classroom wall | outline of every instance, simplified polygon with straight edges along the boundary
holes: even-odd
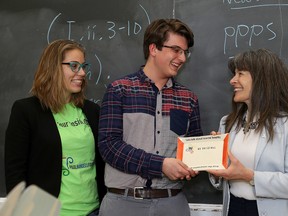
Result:
[[[177,79],[196,93],[199,98],[203,130],[206,135],[212,130],[217,130],[219,121],[222,116],[229,112],[232,90],[229,85],[229,80],[231,76],[227,70],[227,61],[238,52],[253,48],[266,47],[277,53],[286,63],[288,54],[287,18],[288,2],[275,0],[203,0],[199,1],[187,0],[127,0],[123,1],[115,0],[68,0],[36,0],[22,1],[11,0],[0,2],[0,99],[1,103],[0,110],[1,115],[0,122],[0,197],[6,196],[4,184],[4,167],[3,163],[5,131],[13,102],[17,99],[29,96],[29,92],[39,57],[44,47],[50,42],[59,38],[72,39],[82,43],[87,49],[87,61],[92,63],[91,71],[86,75],[89,79],[87,97],[96,103],[100,103],[104,92],[108,83],[126,74],[134,72],[145,62],[142,51],[142,41],[145,28],[156,18],[178,18],[187,23],[192,29],[195,35],[195,45],[192,49],[192,55],[179,75]],[[222,200],[221,191],[216,190],[210,183],[206,173],[202,172],[198,177],[186,183],[185,192],[190,203],[198,203],[219,204]]]

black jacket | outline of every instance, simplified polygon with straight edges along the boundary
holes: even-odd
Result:
[[[5,166],[6,188],[8,194],[20,181],[25,181],[27,186],[34,184],[38,186],[58,198],[60,190],[62,169],[62,151],[60,135],[56,124],[50,109],[43,109],[39,101],[36,97],[30,97],[16,101],[13,105],[8,126],[6,131],[5,144]],[[96,161],[98,191],[100,202],[106,193],[106,188],[104,184],[104,163],[98,151],[98,147],[97,143],[98,137],[99,106],[91,101],[85,100],[83,111],[87,118],[95,139]]]

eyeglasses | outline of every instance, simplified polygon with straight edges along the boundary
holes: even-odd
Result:
[[[161,47],[169,48],[173,50],[176,54],[181,55],[184,53],[185,57],[188,58],[190,57],[191,53],[189,50],[190,49],[184,50],[180,47],[175,45],[174,46],[170,46],[164,45]]]
[[[64,62],[61,64],[68,65],[69,65],[71,70],[73,71],[71,72],[77,73],[79,72],[81,68],[82,68],[85,73],[88,71],[89,71],[90,67],[90,64],[83,62],[85,63],[81,64],[78,62],[72,61],[70,62]]]

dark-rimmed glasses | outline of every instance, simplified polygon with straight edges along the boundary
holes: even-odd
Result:
[[[61,64],[68,65],[69,65],[71,70],[73,71],[71,72],[77,73],[79,72],[81,68],[82,68],[85,73],[88,71],[89,71],[90,67],[90,64],[85,62],[83,64],[79,64],[81,63],[74,61],[70,61],[72,62],[64,62]]]
[[[181,55],[184,53],[185,57],[188,58],[190,57],[191,53],[189,50],[190,49],[184,50],[180,47],[175,45],[174,46],[170,46],[164,45],[161,47],[169,48],[173,50],[176,54]]]

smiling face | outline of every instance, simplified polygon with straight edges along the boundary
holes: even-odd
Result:
[[[168,47],[162,47],[162,49],[161,50],[157,50],[157,63],[159,71],[162,75],[164,77],[171,77],[176,76],[179,70],[186,61],[186,58],[184,52],[179,53],[172,49]],[[182,49],[183,50],[187,50],[187,42],[186,38],[180,35],[172,33],[169,33],[168,40],[162,45],[167,46],[176,46]]]
[[[64,75],[64,80],[67,92],[66,96],[67,98],[67,102],[71,101],[70,100],[71,94],[80,92],[82,89],[82,84],[85,78],[85,73],[83,69],[81,68],[78,73],[77,71],[76,73],[72,71],[69,65],[63,64],[62,67]],[[77,49],[72,49],[74,50],[69,50],[65,52],[64,56],[63,63],[72,62],[78,62],[82,65],[85,61],[85,60],[83,52]]]
[[[243,102],[247,104],[248,107],[248,109],[251,103],[252,85],[252,79],[251,75],[249,71],[240,71],[237,69],[236,68],[234,77],[230,80],[230,84],[234,87],[234,101],[237,102]]]
[[[155,43],[149,44],[149,56],[146,63],[145,67],[143,69],[144,73],[152,80],[154,81],[156,86],[160,89],[165,85],[168,79],[177,75],[180,69],[186,61],[186,57],[185,52],[188,48],[187,39],[183,36],[173,33],[169,32],[167,39],[164,43],[162,47],[157,47]],[[173,47],[177,47],[177,49],[173,49]]]

